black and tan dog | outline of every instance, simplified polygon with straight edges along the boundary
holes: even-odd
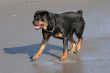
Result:
[[[76,12],[67,12],[59,14],[51,13],[47,11],[43,10],[39,10],[35,12],[34,17],[33,24],[37,30],[40,29],[42,29],[43,39],[43,40],[38,51],[37,52],[34,56],[34,57],[31,58],[33,61],[39,58],[39,57],[42,53],[47,44],[47,42],[51,36],[56,37],[54,38],[62,39],[63,41],[63,55],[60,59],[60,61],[65,60],[66,60],[67,56],[68,53],[70,54],[79,52],[80,50],[83,37],[82,36],[85,24],[85,23],[82,16],[83,11],[81,10],[80,10]],[[68,40],[70,41],[72,46],[70,50],[67,52],[68,48],[67,50],[68,46]],[[74,38],[73,40],[73,36],[74,32],[77,38],[78,38],[78,42],[75,42]]]

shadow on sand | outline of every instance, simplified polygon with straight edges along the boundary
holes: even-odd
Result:
[[[18,47],[6,48],[3,49],[5,53],[12,54],[26,54],[30,57],[31,57],[36,53],[40,46],[40,44],[33,44],[31,45]],[[61,51],[63,50],[62,47],[48,44],[44,51],[43,50],[43,54],[47,54],[57,58],[59,58],[59,56],[57,56],[57,55],[50,52],[48,51],[52,50],[56,50]]]

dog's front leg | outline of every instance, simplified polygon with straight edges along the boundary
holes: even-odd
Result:
[[[68,36],[64,37],[63,42],[63,55],[60,59],[60,61],[62,61],[66,60],[67,56],[67,52],[68,44],[68,37],[66,37]]]
[[[49,38],[50,36],[47,34],[43,34],[43,40],[38,51],[35,53],[34,57],[32,57],[32,59],[33,61],[39,58],[39,57],[42,53],[46,46]]]
[[[46,42],[48,41],[44,40],[43,40],[38,51],[37,51],[32,59],[35,60],[39,58],[39,57],[42,53],[46,46]]]

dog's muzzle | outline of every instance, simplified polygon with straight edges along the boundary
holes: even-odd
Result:
[[[40,21],[33,21],[33,24],[36,30],[38,30],[42,28],[44,24],[44,23]]]

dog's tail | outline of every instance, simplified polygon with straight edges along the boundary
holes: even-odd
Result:
[[[83,10],[78,10],[77,13],[82,15],[83,14]]]

